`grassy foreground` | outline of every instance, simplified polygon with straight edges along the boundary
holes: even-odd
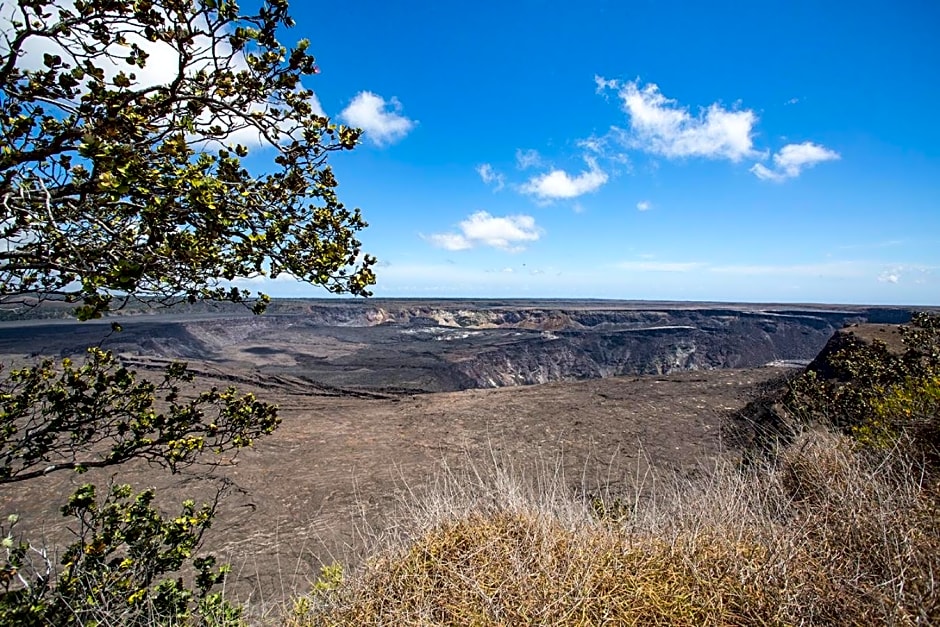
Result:
[[[768,460],[743,472],[734,465],[720,466],[705,479],[656,488],[656,496],[633,502],[573,499],[550,471],[528,483],[498,465],[489,473],[448,474],[433,496],[414,502],[394,538],[359,570],[344,579],[338,569],[326,569],[311,595],[300,598],[277,622],[292,627],[335,625],[924,625],[940,624],[940,516],[937,481],[901,447],[873,451],[849,437],[821,429],[806,431]]]

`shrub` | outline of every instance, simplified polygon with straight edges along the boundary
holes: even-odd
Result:
[[[218,626],[239,624],[241,609],[226,602],[219,593],[209,593],[224,577],[228,567],[217,567],[214,556],[193,557],[204,533],[210,526],[221,491],[214,502],[197,508],[193,501],[184,502],[178,515],[166,518],[153,506],[154,492],[148,489],[135,495],[129,485],[111,485],[104,499],[98,497],[95,485],[87,484],[77,490],[62,509],[62,514],[74,520],[75,541],[65,548],[57,565],[44,546],[36,546],[18,536],[15,529],[18,519],[13,515],[0,531],[3,535],[4,558],[0,570],[0,623],[28,626],[55,625],[209,625]],[[176,574],[188,563],[193,569],[190,585]]]
[[[864,445],[885,448],[903,443],[935,463],[940,445],[940,314],[916,313],[909,325],[899,327],[904,350],[892,350],[883,342],[876,340],[869,342],[847,334],[840,348],[827,355],[818,372],[811,369],[794,380],[785,402],[794,412],[805,420],[815,418],[842,430]]]

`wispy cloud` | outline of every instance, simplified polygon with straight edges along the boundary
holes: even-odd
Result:
[[[503,174],[496,172],[490,163],[485,163],[478,166],[476,170],[484,183],[493,186],[494,191],[501,191],[505,186],[505,178]]]
[[[501,217],[493,216],[485,211],[479,211],[460,222],[456,232],[433,234],[425,238],[435,246],[453,251],[466,250],[481,246],[487,246],[512,252],[522,251],[526,242],[538,241],[543,231],[536,224],[533,217],[526,215],[514,215]]]
[[[533,149],[524,150],[522,149],[517,149],[515,154],[517,167],[521,170],[542,166],[544,162],[539,152]]]
[[[718,265],[706,262],[663,260],[654,258],[650,255],[642,255],[641,259],[624,261],[613,265],[618,269],[636,272],[691,272],[742,277],[810,277],[836,279],[861,279],[870,278],[878,267],[870,262],[854,260],[839,260],[791,264],[734,264]],[[908,267],[898,265],[885,268],[880,277],[899,276],[903,273],[916,271],[929,274],[930,269],[922,266]]]
[[[385,146],[400,140],[406,136],[415,126],[416,122],[402,115],[402,104],[394,97],[387,101],[380,96],[368,91],[362,91],[354,97],[348,106],[340,113],[340,117],[349,124],[364,129],[366,138],[379,146]]]
[[[726,159],[736,162],[759,154],[753,147],[753,129],[759,117],[751,110],[726,109],[718,103],[712,104],[694,116],[687,107],[663,95],[655,83],[641,85],[639,80],[623,82],[595,76],[598,93],[613,90],[621,100],[622,109],[628,116],[631,131],[627,138],[634,148],[669,158],[699,157],[713,159]]]
[[[585,151],[587,155],[608,162],[616,171],[631,170],[631,164],[629,156],[624,150],[624,146],[629,146],[631,141],[623,129],[612,126],[605,135],[595,135],[576,141],[577,145]]]
[[[898,284],[902,282],[909,283],[922,284],[931,278],[934,273],[935,269],[929,266],[919,265],[905,265],[899,264],[884,268],[877,277],[878,282],[893,284]]]
[[[597,190],[608,181],[608,175],[600,169],[595,160],[586,158],[588,169],[574,176],[561,169],[554,169],[547,173],[530,178],[528,182],[521,186],[520,191],[525,194],[535,196],[538,200],[548,201],[574,198]]]
[[[639,272],[687,272],[704,268],[706,264],[699,262],[678,262],[646,260],[640,261],[627,261],[616,264],[617,269]]]
[[[870,265],[864,262],[854,261],[828,261],[815,263],[774,265],[770,264],[739,264],[707,267],[710,272],[743,276],[789,276],[839,278],[863,278],[869,270]]]
[[[862,250],[887,248],[900,246],[905,244],[906,240],[895,239],[877,242],[856,244],[848,244],[837,246],[841,250],[856,250],[860,249]]]
[[[644,200],[637,203],[636,206],[637,210],[642,211],[647,211],[651,209],[653,205],[648,201]]]
[[[750,170],[757,178],[778,182],[799,176],[803,169],[812,167],[818,163],[841,159],[839,153],[812,142],[806,142],[799,144],[788,144],[773,156],[773,170],[759,163],[755,164]]]

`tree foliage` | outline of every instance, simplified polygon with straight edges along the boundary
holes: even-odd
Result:
[[[358,234],[366,225],[359,211],[341,204],[327,157],[356,146],[361,131],[330,123],[302,80],[319,72],[305,39],[289,49],[277,39],[292,24],[286,0],[263,0],[251,15],[230,0],[0,0],[0,305],[34,305],[50,298],[73,304],[79,320],[101,317],[135,299],[154,306],[210,299],[246,303],[260,314],[269,298],[241,287],[240,280],[287,275],[336,293],[369,295],[375,259],[362,252]],[[161,377],[140,377],[108,351],[93,347],[82,357],[2,369],[0,384],[0,484],[31,480],[62,469],[81,471],[142,459],[175,470],[200,461],[204,453],[237,450],[277,427],[277,407],[231,389],[194,392],[182,388],[193,380],[185,364],[172,364]],[[194,556],[216,507],[184,503],[180,515],[166,518],[155,508],[152,491],[113,485],[103,496],[89,483],[73,494],[61,511],[75,526],[76,541],[64,549],[61,562],[13,531],[15,519],[0,528],[6,560],[0,567],[0,619],[25,624],[80,624],[88,620],[133,624],[158,614],[160,624],[223,623],[238,613],[208,592],[223,576],[211,559]],[[190,560],[196,570],[192,588],[170,575]]]
[[[119,363],[112,353],[93,347],[80,367],[67,358],[59,365],[49,358],[36,366],[12,370],[5,380],[0,380],[0,484],[31,479],[62,469],[80,470],[117,465],[133,459],[144,459],[175,470],[195,462],[203,451],[210,450],[219,453],[251,445],[255,438],[273,431],[279,422],[276,407],[259,401],[251,394],[239,395],[234,388],[208,390],[189,398],[180,397],[182,386],[194,378],[183,363],[171,364],[159,382],[143,379]]]
[[[231,286],[233,279],[288,274],[335,292],[368,293],[374,259],[362,253],[356,235],[365,225],[359,211],[345,208],[335,193],[337,182],[325,160],[329,152],[353,148],[360,131],[332,124],[320,112],[301,77],[319,72],[304,40],[289,50],[276,39],[280,30],[293,24],[285,0],[268,0],[255,15],[241,16],[237,3],[223,0],[75,0],[71,3],[37,0],[3,0],[8,18],[0,55],[0,296],[17,297],[62,293],[78,304],[80,318],[98,317],[125,297],[245,300],[253,294]],[[250,144],[255,144],[271,171],[255,176],[243,162]]]

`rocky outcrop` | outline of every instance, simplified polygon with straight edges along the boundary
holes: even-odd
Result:
[[[833,357],[838,354],[854,350],[866,345],[871,345],[875,342],[882,343],[888,351],[898,354],[903,353],[905,349],[899,325],[883,324],[851,324],[835,332],[818,354],[806,368],[816,373],[822,379],[839,378],[838,374],[833,367]]]

